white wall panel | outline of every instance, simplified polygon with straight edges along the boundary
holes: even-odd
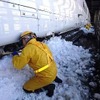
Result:
[[[60,32],[66,30],[68,31],[69,30],[82,26],[87,23],[88,23],[89,20],[88,15],[89,17],[89,12],[85,12],[83,8],[83,5],[81,8],[82,2],[85,0],[78,1],[80,0],[4,0],[0,1],[0,36],[0,46],[3,45],[4,45],[18,41],[19,35],[20,37],[21,32],[28,30],[35,32],[38,36],[46,36],[48,32]],[[78,17],[79,13],[83,15]]]
[[[37,17],[37,13],[36,9],[34,9],[26,7],[20,6],[20,12],[21,16],[26,17],[38,18]]]
[[[41,36],[45,36],[47,33],[47,32],[51,31],[50,27],[52,26],[51,19],[52,19],[52,15],[53,14],[49,13],[43,11],[39,11],[38,13],[39,19],[39,32]],[[45,34],[42,34],[43,33]]]
[[[3,1],[12,2],[10,3],[15,3],[19,4],[19,0],[1,0]]]
[[[27,30],[32,31],[36,33],[38,33],[38,26],[37,28],[38,24],[38,20],[37,19],[29,18],[21,17],[20,20],[20,26],[21,24],[20,32],[27,31]]]
[[[36,1],[37,0],[18,0],[20,1],[20,5],[22,5],[30,7],[37,8]]]

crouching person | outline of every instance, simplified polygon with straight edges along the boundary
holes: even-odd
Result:
[[[27,64],[29,64],[29,65],[33,70],[35,74],[35,76],[33,77],[24,84],[23,89],[24,91],[28,93],[37,92],[41,91],[41,88],[43,88],[48,91],[46,95],[50,97],[52,96],[55,88],[55,85],[51,83],[55,80],[59,83],[62,82],[59,78],[56,77],[57,73],[57,69],[56,64],[53,58],[52,54],[47,45],[43,43],[36,40],[36,35],[30,31],[25,31],[23,34],[22,32],[21,39],[24,47],[21,54],[19,55],[18,55],[15,53],[12,54],[14,55],[12,61],[15,68],[20,70],[21,69]]]

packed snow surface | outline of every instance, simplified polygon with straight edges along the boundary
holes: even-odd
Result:
[[[84,76],[89,73],[90,73],[89,67],[88,65],[93,62],[91,59],[91,55],[87,49],[83,49],[80,45],[79,47],[72,44],[72,42],[68,42],[63,39],[60,38],[62,37],[53,37],[49,40],[44,42],[48,45],[52,52],[58,68],[58,72],[57,76],[63,80],[63,81],[64,82],[59,84],[54,82],[54,83],[56,86],[54,93],[54,94],[51,98],[46,96],[46,91],[42,92],[39,94],[32,93],[30,94],[26,94],[23,90],[22,88],[24,83],[34,75],[32,69],[29,68],[27,64],[22,70],[16,70],[13,66],[12,61],[12,57],[11,55],[3,57],[0,61],[0,99],[3,100],[86,100],[88,97],[89,89],[81,82],[86,80]]]

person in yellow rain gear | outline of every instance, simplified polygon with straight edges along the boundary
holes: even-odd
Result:
[[[38,93],[44,91],[42,90],[46,90],[48,91],[46,95],[50,97],[53,95],[55,87],[55,84],[52,84],[53,81],[60,83],[62,83],[62,80],[57,77],[57,69],[56,64],[54,60],[51,52],[47,45],[43,43],[36,40],[37,37],[36,34],[30,31],[26,31],[21,34],[21,39],[24,47],[20,55],[17,55],[17,52],[13,52],[13,57],[12,61],[15,68],[19,70],[23,68],[26,64],[30,64],[29,65],[33,70],[35,74],[35,76],[33,77],[24,84],[23,89],[26,93],[31,93],[33,92]]]

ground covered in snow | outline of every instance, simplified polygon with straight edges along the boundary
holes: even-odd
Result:
[[[51,98],[47,97],[46,95],[46,91],[39,94],[32,93],[30,94],[26,94],[22,89],[23,84],[31,77],[33,76],[33,73],[31,69],[30,69],[27,64],[26,67],[21,70],[20,71],[13,68],[12,61],[12,57],[11,55],[3,57],[0,61],[0,99],[3,100],[88,100],[89,92],[89,88],[83,83],[86,81],[86,77],[85,76],[91,73],[94,69],[89,66],[91,63],[95,63],[91,60],[91,56],[93,56],[90,54],[88,49],[83,49],[80,45],[79,47],[72,44],[72,42],[68,42],[63,39],[60,38],[62,37],[53,37],[49,40],[44,42],[50,47],[50,48],[52,52],[58,68],[58,75],[63,81],[63,83],[59,84],[58,83],[54,83],[56,86],[53,97]]]

